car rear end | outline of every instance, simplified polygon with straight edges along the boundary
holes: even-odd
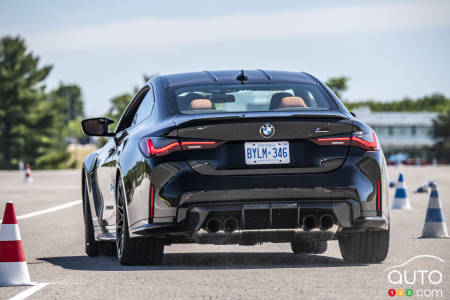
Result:
[[[305,243],[331,240],[341,233],[347,235],[355,231],[386,230],[388,226],[386,176],[385,162],[375,134],[369,127],[353,118],[336,103],[332,96],[319,84],[300,84],[288,83],[254,84],[241,83],[237,84],[190,86],[168,89],[170,104],[174,114],[174,127],[163,136],[148,136],[141,140],[140,147],[152,169],[148,224],[139,224],[133,228],[133,234],[164,237],[168,242],[188,242],[250,245],[263,242],[280,242]]]

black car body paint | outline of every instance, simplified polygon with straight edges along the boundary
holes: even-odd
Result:
[[[330,108],[326,110],[308,110],[250,111],[184,114],[180,113],[173,98],[175,88],[205,85],[236,85],[236,76],[240,71],[225,71],[189,73],[154,77],[141,91],[145,100],[139,99],[139,93],[133,100],[118,125],[118,129],[105,145],[87,157],[83,166],[83,175],[87,183],[96,239],[113,240],[115,233],[115,188],[122,181],[125,192],[130,237],[158,237],[167,243],[188,242],[223,244],[250,244],[258,242],[287,242],[305,238],[302,229],[304,216],[313,215],[319,220],[322,215],[332,215],[338,230],[386,230],[389,225],[388,197],[386,165],[382,149],[367,150],[354,145],[356,134],[372,132],[369,127],[351,115],[336,96],[322,83],[307,73],[253,70],[245,71],[247,79],[242,85],[250,84],[297,83],[320,86],[330,100]],[[247,165],[244,160],[244,142],[289,141],[290,162],[282,165]],[[223,222],[230,217],[238,222],[234,232],[206,232],[206,223],[214,216]],[[146,155],[145,147],[148,138],[156,149],[164,149],[173,143],[177,150],[161,156]],[[151,111],[135,124],[132,120],[141,101],[152,101]],[[327,240],[335,238],[334,233],[320,231],[308,233],[310,239]],[[260,126],[268,122],[277,130],[271,137],[265,137],[260,134]],[[215,141],[221,144],[213,148],[201,148],[200,141]],[[336,139],[335,144],[324,145],[327,138]],[[183,148],[183,143],[195,145],[192,149]]]

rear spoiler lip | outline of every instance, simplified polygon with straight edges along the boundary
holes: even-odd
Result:
[[[186,115],[176,115],[173,120],[176,126],[184,124],[197,123],[201,123],[207,121],[239,120],[252,119],[257,119],[272,118],[276,119],[281,118],[309,118],[342,119],[346,119],[350,120],[350,118],[344,114],[338,111],[329,111],[317,113],[317,112],[300,113],[286,112],[279,113],[275,113],[271,112],[270,114],[263,112],[248,113],[218,114],[209,114],[187,115],[192,118],[187,118]]]

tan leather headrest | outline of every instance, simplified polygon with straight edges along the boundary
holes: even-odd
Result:
[[[280,103],[279,108],[292,107],[307,107],[304,101],[301,97],[297,96],[292,96],[288,97],[284,97],[282,98]]]
[[[208,110],[213,109],[213,105],[211,101],[208,99],[196,99],[190,102],[190,110]]]

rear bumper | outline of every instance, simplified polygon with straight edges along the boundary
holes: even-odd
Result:
[[[388,199],[383,157],[381,152],[367,152],[360,156],[348,156],[344,164],[334,171],[319,173],[268,174],[250,175],[230,175],[212,176],[202,175],[193,170],[186,162],[163,163],[157,166],[152,173],[151,181],[155,188],[155,193],[159,196],[155,201],[155,222],[177,221],[178,209],[188,202],[211,202],[252,200],[291,200],[316,199],[320,200],[337,199],[341,200],[352,199],[361,202],[361,215],[366,216],[382,216],[376,206],[377,179],[381,181],[382,202],[387,204]],[[382,205],[383,214],[388,215],[387,205]]]
[[[189,242],[226,244],[231,242],[240,244],[269,241],[273,242],[309,239],[329,240],[335,236],[327,231],[316,229],[304,232],[302,221],[306,215],[313,215],[317,218],[325,214],[333,215],[335,231],[346,230],[386,230],[389,224],[388,195],[384,160],[381,152],[367,152],[361,157],[349,155],[342,166],[331,172],[312,174],[280,174],[229,176],[205,176],[192,171],[190,167],[186,168],[186,162],[160,164],[153,172],[151,181],[158,197],[155,201],[155,216],[149,225],[148,218],[133,222],[130,231],[133,236],[158,236],[164,238],[177,237]],[[231,215],[239,220],[239,229],[225,234],[222,229],[214,233],[206,232],[205,222],[212,217],[219,217],[223,220]],[[381,180],[382,210],[377,209],[376,188],[377,180]]]
[[[352,199],[312,199],[273,201],[250,200],[236,202],[219,200],[215,201],[201,202],[194,194],[187,198],[178,210],[176,222],[153,223],[149,224],[144,222],[136,224],[131,229],[132,236],[156,236],[165,237],[172,236],[183,237],[189,241],[200,243],[225,244],[253,244],[259,242],[281,242],[315,240],[327,240],[334,239],[335,232],[342,229],[363,230],[387,230],[389,221],[387,217],[366,217],[361,215],[361,206],[358,200]],[[217,218],[223,221],[229,217],[234,217],[238,222],[238,227],[234,232],[225,233],[222,228],[217,232],[212,233],[206,231],[206,221],[211,218]],[[324,215],[331,215],[335,221],[333,227],[327,230],[320,230],[318,221],[316,227],[310,231],[302,230],[304,217],[313,215],[317,221]],[[341,191],[341,193],[333,193],[333,196],[344,195],[349,192]],[[271,191],[260,198],[271,197]]]

